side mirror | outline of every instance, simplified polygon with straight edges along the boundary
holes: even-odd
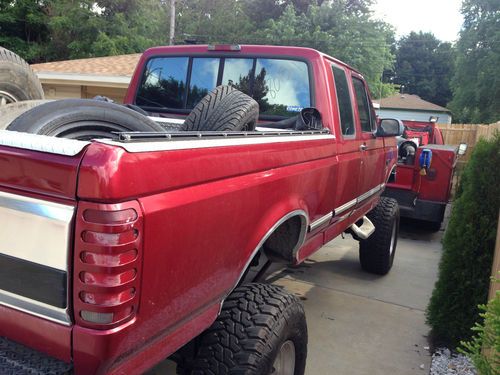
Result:
[[[467,148],[467,144],[465,143],[460,143],[459,147],[458,148],[458,155],[464,155],[466,152]]]
[[[378,137],[392,137],[399,136],[403,135],[404,131],[404,125],[402,121],[397,119],[381,119],[379,125],[375,134]]]

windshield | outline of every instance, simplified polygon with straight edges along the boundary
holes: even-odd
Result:
[[[311,106],[311,96],[308,66],[302,61],[283,59],[265,58],[183,57],[157,57],[149,60],[146,65],[136,97],[136,104],[146,109],[154,110],[189,111],[210,91],[218,85],[230,85],[251,96],[258,102],[261,115],[287,117],[296,115],[301,109]]]

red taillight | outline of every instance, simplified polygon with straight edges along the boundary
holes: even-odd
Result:
[[[142,214],[138,202],[132,201],[124,203],[108,205],[84,202],[79,202],[76,226],[74,268],[74,293],[73,298],[76,323],[82,326],[98,329],[105,329],[112,328],[133,318],[138,311],[140,279],[142,256]]]

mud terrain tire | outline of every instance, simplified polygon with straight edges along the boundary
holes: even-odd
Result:
[[[259,108],[258,104],[254,99],[230,86],[218,86],[213,91],[208,94],[197,104],[186,118],[184,124],[184,130],[189,131],[253,131],[259,115]]]
[[[375,231],[368,239],[360,241],[359,250],[360,261],[362,269],[368,272],[381,275],[387,274],[392,267],[396,250],[397,241],[399,230],[399,207],[397,201],[391,198],[381,197],[380,202],[367,216],[375,226]]]
[[[216,375],[235,374],[258,375],[276,374],[304,375],[307,352],[307,330],[304,310],[298,298],[286,292],[278,286],[256,283],[244,285],[235,289],[225,301],[220,315],[210,328],[202,334],[199,340],[199,347],[192,370],[192,375]],[[294,359],[294,366],[281,373],[279,366],[292,364]]]
[[[66,99],[46,103],[35,107],[17,117],[7,128],[8,130],[73,139],[88,140],[95,138],[116,138],[115,132],[137,131],[148,132],[165,132],[161,126],[143,115],[125,107],[115,104],[102,101],[83,99]]]
[[[44,93],[40,82],[37,76],[26,62],[16,54],[4,48],[0,47],[0,106],[10,103],[27,100],[31,100],[44,99]]]

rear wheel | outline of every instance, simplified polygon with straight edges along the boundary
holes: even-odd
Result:
[[[83,99],[65,99],[46,103],[35,107],[16,118],[7,128],[8,130],[73,139],[86,140],[97,138],[116,138],[115,132],[137,131],[164,132],[162,127],[145,116],[132,110],[119,105],[102,101]]]
[[[0,47],[0,106],[20,101],[43,99],[44,95],[40,81],[27,63],[16,54],[4,48]]]
[[[381,197],[380,202],[367,216],[375,226],[375,231],[368,239],[360,241],[359,251],[361,267],[368,272],[383,275],[387,274],[392,267],[396,250],[397,240],[399,229],[399,207],[397,201],[391,198]]]
[[[304,310],[298,299],[277,286],[264,284],[248,284],[237,288],[226,300],[218,318],[211,327],[200,336],[198,350],[192,366],[192,374],[199,375],[247,374],[252,375],[304,375],[307,351],[307,330]]]
[[[258,118],[259,112],[258,104],[254,99],[230,86],[218,86],[213,91],[208,94],[197,104],[186,118],[184,124],[184,130],[191,131],[249,131],[254,130]]]

